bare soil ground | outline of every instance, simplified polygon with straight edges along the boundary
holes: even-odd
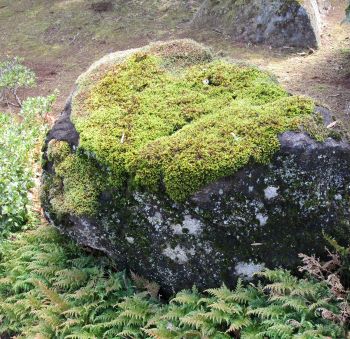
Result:
[[[20,56],[25,58],[26,64],[36,72],[38,77],[38,86],[34,89],[25,91],[22,95],[46,95],[56,88],[60,90],[60,95],[55,107],[55,114],[60,113],[78,75],[97,59],[107,53],[119,50],[142,46],[152,41],[188,37],[211,46],[216,53],[232,58],[238,61],[253,64],[272,73],[291,93],[308,95],[316,99],[320,104],[330,108],[338,118],[343,120],[346,125],[350,127],[350,25],[341,24],[347,0],[334,0],[332,9],[325,18],[325,27],[322,39],[322,47],[318,50],[300,51],[287,47],[277,50],[272,49],[267,46],[256,46],[238,43],[214,31],[204,32],[190,29],[189,24],[194,14],[200,5],[201,0],[58,0],[51,1],[41,0],[0,0],[0,60],[8,56]]]

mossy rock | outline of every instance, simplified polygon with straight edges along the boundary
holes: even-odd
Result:
[[[320,37],[323,25],[322,18],[330,7],[330,1],[328,0],[259,0],[205,0],[201,7],[195,16],[192,23],[193,27],[197,29],[206,30],[213,29],[236,41],[241,41],[255,43],[262,43],[277,47],[287,46],[313,48],[318,47],[320,41]]]
[[[45,143],[42,201],[47,218],[62,231],[70,235],[80,243],[103,251],[114,258],[120,269],[127,268],[161,284],[165,292],[170,293],[195,284],[201,288],[217,285],[223,281],[231,286],[239,275],[247,275],[264,266],[295,268],[298,252],[321,255],[324,248],[323,231],[348,241],[349,228],[350,146],[323,123],[330,123],[328,111],[315,106],[311,99],[290,95],[267,74],[255,68],[216,58],[204,47],[190,40],[180,40],[153,44],[143,48],[114,53],[100,60],[78,79],[76,88],[64,111],[49,134]]]

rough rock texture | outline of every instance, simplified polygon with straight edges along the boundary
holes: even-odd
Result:
[[[193,20],[193,26],[205,30],[214,29],[228,35],[234,40],[256,43],[265,43],[277,47],[284,46],[307,47],[317,47],[320,42],[320,36],[322,29],[322,15],[326,13],[330,7],[330,2],[322,0],[251,0],[246,1],[236,0],[226,0],[222,1],[212,0],[206,0],[203,4]]]
[[[268,157],[268,161],[259,162],[254,154],[245,165],[205,184],[181,201],[171,198],[162,177],[157,189],[151,189],[146,185],[134,183],[133,171],[128,173],[121,185],[113,176],[113,163],[107,166],[99,160],[104,153],[94,153],[82,137],[86,138],[87,123],[83,124],[89,116],[89,97],[104,80],[104,74],[114,74],[117,80],[112,89],[121,81],[125,70],[131,71],[125,66],[135,55],[142,75],[146,70],[142,66],[147,54],[162,55],[161,64],[170,67],[175,80],[182,77],[179,69],[198,62],[201,70],[210,71],[211,60],[205,49],[190,41],[178,41],[144,47],[140,50],[124,51],[107,56],[95,64],[77,80],[77,88],[62,114],[48,135],[45,146],[42,200],[47,218],[64,233],[68,234],[79,243],[103,251],[113,258],[120,269],[127,268],[161,285],[166,294],[195,284],[200,288],[216,286],[224,282],[231,287],[239,276],[250,279],[253,273],[264,267],[283,267],[295,269],[298,263],[297,253],[322,255],[325,244],[322,232],[335,236],[341,241],[349,241],[350,219],[350,146],[333,133],[334,139],[328,137],[329,130],[316,125],[322,115],[326,125],[332,122],[327,109],[316,108],[315,113],[307,113],[309,105],[302,100],[278,91],[271,82],[267,83],[280,98],[269,97],[272,103],[260,103],[265,92],[254,92],[249,101],[240,102],[231,92],[229,110],[232,114],[253,115],[262,124],[268,126],[258,133],[272,132],[283,120],[277,115],[285,113],[278,103],[296,102],[292,112],[300,123],[306,123],[308,118],[316,118],[312,129],[295,128],[291,131],[286,130],[276,136],[278,145]],[[246,127],[239,124],[240,120],[234,121],[227,134],[214,134],[212,143],[217,143],[229,137],[234,148],[257,131],[249,119]],[[146,87],[152,89],[151,80],[133,92],[131,104],[119,119],[136,117],[130,107],[146,107],[141,99]],[[198,80],[198,90],[212,90],[205,86],[213,86],[213,93],[221,95],[225,88],[212,75]],[[112,138],[104,150],[111,151],[116,143],[126,144],[135,138],[121,132]],[[199,117],[197,121],[191,122],[169,136],[169,140],[208,119]],[[106,124],[100,135],[101,141],[109,137],[110,126],[98,115],[97,124]],[[215,126],[227,122],[215,118],[206,128],[204,135],[209,135]],[[218,155],[205,143],[197,147],[210,151],[209,159]],[[223,159],[235,152],[223,148],[218,153]],[[187,98],[182,109],[187,114],[192,102]],[[254,71],[259,83],[266,80],[264,74]],[[192,143],[200,142],[201,134],[190,135]],[[270,146],[256,145],[256,154]],[[189,172],[199,159],[182,169]],[[107,118],[121,112],[108,109]],[[251,70],[244,68],[244,75],[240,81],[244,81]],[[213,110],[224,111],[224,107],[215,105]],[[219,66],[238,71],[227,64]],[[267,113],[261,107],[273,107]],[[206,176],[212,177],[213,173],[207,169]],[[251,90],[244,88],[247,98]],[[234,85],[240,87],[240,82],[235,81]],[[113,127],[120,120],[113,120]],[[265,142],[273,143],[274,137]],[[114,99],[108,95],[108,103]],[[100,105],[96,114],[102,112]],[[131,149],[136,151],[136,143]],[[108,73],[112,69],[115,73]]]

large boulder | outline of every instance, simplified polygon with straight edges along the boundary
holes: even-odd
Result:
[[[277,267],[296,268],[299,252],[320,255],[324,250],[323,232],[342,240],[350,240],[350,218],[350,145],[342,140],[340,134],[323,125],[334,125],[327,110],[318,107],[308,98],[291,96],[265,73],[254,68],[214,59],[209,51],[192,41],[182,40],[155,44],[138,49],[114,53],[100,60],[78,79],[74,92],[62,114],[48,135],[45,145],[42,200],[47,218],[57,227],[81,244],[103,251],[113,258],[119,269],[126,268],[161,284],[166,294],[195,285],[201,288],[222,284],[233,285],[239,275],[250,280],[253,273],[263,267]]]
[[[238,0],[225,0],[221,1],[213,0],[205,0],[193,20],[193,27],[205,30],[212,29],[219,31],[229,36],[234,40],[256,43],[263,43],[278,47],[284,46],[305,47],[318,47],[322,30],[322,16],[327,12],[330,7],[330,0],[248,0],[244,1]]]

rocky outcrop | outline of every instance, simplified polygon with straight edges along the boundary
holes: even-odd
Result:
[[[306,47],[317,47],[320,42],[320,36],[322,29],[322,16],[327,12],[330,7],[329,1],[319,0],[307,0],[303,1],[295,0],[250,0],[246,1],[234,0],[217,1],[215,0],[206,0],[203,4],[193,20],[193,27],[205,30],[213,29],[231,37],[232,40],[256,43],[263,43],[277,47],[285,46]]]
[[[93,65],[78,81],[73,97],[48,135],[45,146],[42,200],[46,216],[57,227],[79,243],[107,253],[120,269],[127,268],[161,285],[164,292],[169,294],[194,284],[201,288],[216,286],[224,282],[231,287],[239,276],[250,280],[254,272],[264,267],[296,268],[299,253],[322,255],[325,243],[323,232],[345,241],[349,241],[350,219],[350,147],[338,134],[323,126],[322,119],[328,126],[332,121],[327,110],[315,107],[309,99],[290,96],[265,74],[257,70],[214,59],[207,50],[191,41],[183,40],[147,46],[141,49],[112,54]]]

